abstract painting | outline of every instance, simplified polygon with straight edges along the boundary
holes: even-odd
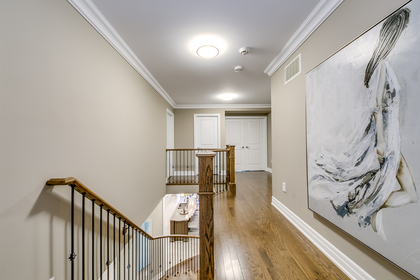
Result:
[[[420,204],[419,199],[420,175],[420,3],[414,0],[398,10],[306,74],[308,196],[309,208],[351,235],[415,277],[420,278]]]

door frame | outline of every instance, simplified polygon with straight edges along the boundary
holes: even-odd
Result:
[[[166,109],[166,124],[167,128],[166,133],[166,148],[169,149],[174,149],[174,113],[170,110],[167,107]]]
[[[174,135],[175,131],[174,126],[174,113],[166,107],[166,149],[174,149]],[[170,176],[170,171],[171,163],[167,152],[165,152],[166,160],[166,178],[167,182]]]
[[[263,169],[261,169],[265,171],[267,170],[268,146],[267,148],[268,142],[267,144],[268,139],[267,118],[267,116],[227,116],[226,115],[225,120],[226,121],[229,119],[261,119],[263,120],[262,139],[263,143],[262,147],[263,157]],[[226,134],[227,136],[227,131]]]
[[[194,114],[194,149],[199,148],[197,147],[198,135],[198,131],[197,127],[198,123],[198,118],[203,117],[216,117],[217,119],[217,148],[220,148],[221,138],[220,116],[220,114],[212,114],[208,113],[210,114]]]
[[[194,114],[194,142],[193,144],[195,149],[199,148],[197,146],[199,137],[198,132],[198,119],[201,117],[216,117],[217,119],[217,147],[215,148],[220,148],[221,142],[221,131],[220,118],[220,114],[213,113],[209,113],[205,114]],[[195,173],[197,176],[199,172],[198,163],[198,159],[199,158],[195,157]]]

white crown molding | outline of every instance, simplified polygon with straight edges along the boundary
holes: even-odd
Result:
[[[272,199],[272,205],[281,213],[303,234],[321,251],[347,275],[350,279],[359,280],[374,280],[374,278],[349,258],[326,239],[306,223],[283,204],[273,196]]]
[[[344,0],[321,0],[311,13],[288,41],[277,56],[274,58],[264,71],[267,75],[272,76],[281,66],[304,42],[328,17]]]
[[[178,109],[228,109],[271,109],[271,104],[178,104],[173,108]]]
[[[134,53],[117,32],[93,3],[91,0],[67,0],[90,24],[110,43],[131,66],[172,106],[173,107],[177,106],[172,99],[142,63]]]

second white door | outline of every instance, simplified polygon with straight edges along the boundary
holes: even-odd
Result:
[[[226,117],[226,145],[235,145],[235,163],[236,161],[235,169],[239,171],[244,170],[266,170],[266,154],[267,148],[266,144],[267,140],[266,117]]]

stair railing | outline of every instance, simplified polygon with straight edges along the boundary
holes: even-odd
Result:
[[[70,279],[87,279],[150,280],[160,279],[192,273],[197,274],[199,270],[199,258],[200,250],[199,237],[183,235],[175,235],[156,237],[152,237],[117,210],[85,186],[75,178],[57,178],[48,180],[46,185],[67,185],[71,187],[71,221],[69,254],[70,266]],[[75,199],[77,191],[79,198]],[[91,203],[90,207],[85,202]]]
[[[166,149],[166,155],[167,185],[199,185],[199,173],[197,154],[202,151],[208,151],[208,149]],[[234,152],[235,146],[231,146],[227,145],[226,149],[211,149],[215,154],[213,162],[213,180],[214,192],[217,194],[235,187],[235,177]]]

